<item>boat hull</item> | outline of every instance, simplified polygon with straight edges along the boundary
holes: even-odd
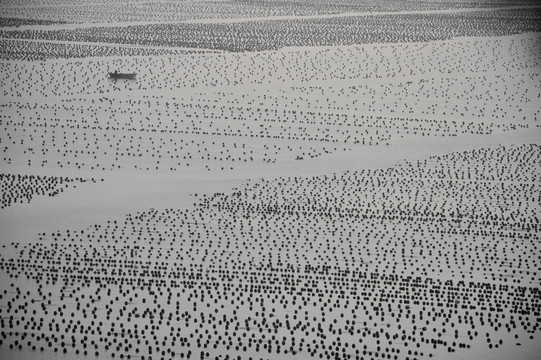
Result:
[[[136,75],[136,73],[113,73],[109,72],[109,77],[115,79],[135,79]]]

